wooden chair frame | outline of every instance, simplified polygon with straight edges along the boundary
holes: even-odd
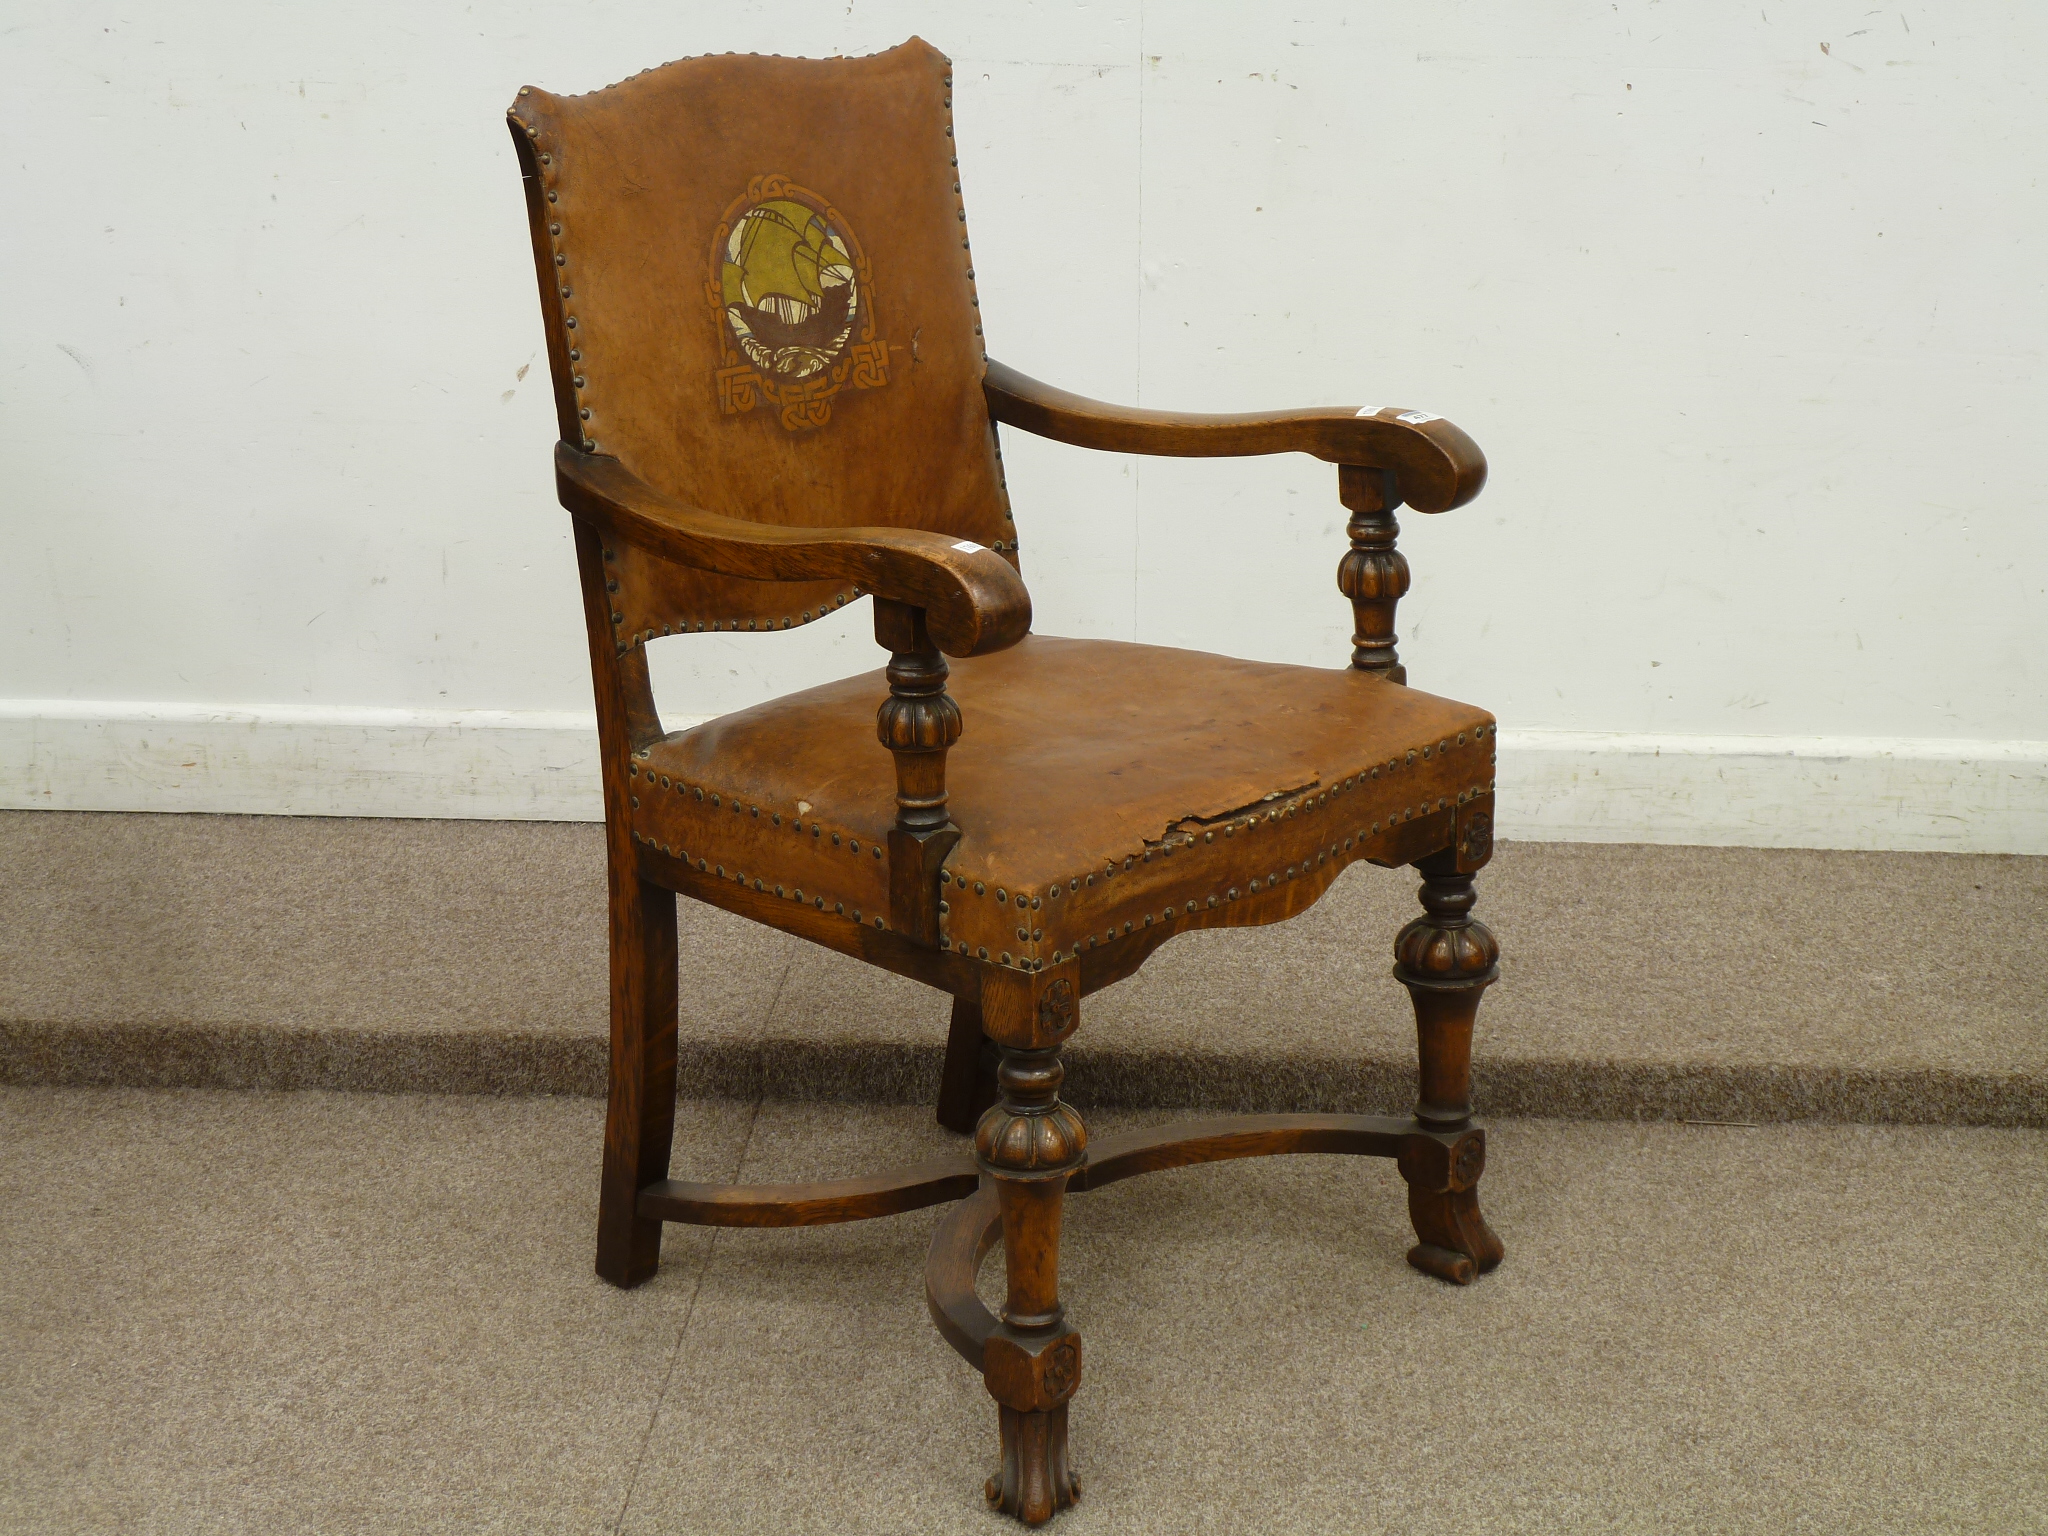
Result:
[[[1499,1262],[1504,1251],[1478,1210],[1486,1137],[1470,1116],[1470,1049],[1475,1010],[1498,971],[1495,939],[1472,915],[1474,873],[1491,857],[1492,789],[1410,809],[1288,881],[1201,906],[1045,963],[997,965],[938,943],[945,857],[961,834],[947,807],[945,755],[962,730],[944,658],[1001,649],[1029,629],[1029,600],[1014,566],[979,546],[898,528],[785,528],[710,514],[660,494],[589,444],[578,424],[532,132],[514,112],[512,130],[525,178],[563,437],[555,455],[560,501],[573,515],[597,707],[607,831],[611,969],[610,1061],[596,1266],[604,1280],[630,1288],[656,1272],[664,1223],[762,1227],[838,1223],[959,1201],[936,1230],[925,1271],[928,1307],[942,1335],[981,1375],[1000,1408],[1002,1469],[986,1488],[990,1502],[1035,1525],[1079,1496],[1067,1449],[1067,1405],[1081,1379],[1079,1336],[1059,1300],[1058,1255],[1063,1198],[1141,1173],[1233,1158],[1319,1151],[1393,1158],[1407,1186],[1417,1269],[1462,1285]],[[759,580],[839,580],[874,598],[876,639],[892,655],[877,730],[897,767],[897,813],[888,846],[889,925],[864,927],[709,872],[633,834],[637,756],[663,737],[642,647],[618,645],[609,552],[623,543],[681,565]],[[1208,1120],[1089,1142],[1079,1114],[1059,1097],[1062,1045],[1077,1028],[1081,998],[1136,971],[1164,942],[1197,927],[1274,923],[1304,911],[1354,859],[1420,869],[1422,913],[1396,939],[1394,976],[1412,995],[1418,1030],[1421,1092],[1412,1117],[1284,1113]],[[679,893],[944,990],[954,999],[938,1119],[974,1137],[973,1149],[895,1171],[817,1184],[721,1186],[669,1178],[677,1083]],[[1355,613],[1351,666],[1405,683],[1395,646],[1395,607],[1410,585],[1394,509],[1447,510],[1478,494],[1486,463],[1468,436],[1427,413],[1334,408],[1222,417],[1115,408],[1058,391],[991,361],[983,384],[991,420],[1065,443],[1114,452],[1193,457],[1305,452],[1335,464],[1350,537],[1337,578]],[[976,1298],[974,1277],[998,1243],[1008,1271],[1007,1303],[997,1315]]]

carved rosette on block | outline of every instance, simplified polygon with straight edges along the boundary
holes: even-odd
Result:
[[[1406,559],[1395,546],[1400,528],[1392,512],[1399,504],[1391,473],[1357,466],[1339,466],[1340,500],[1352,514],[1346,528],[1352,545],[1339,563],[1338,588],[1353,603],[1355,626],[1351,664],[1355,669],[1377,673],[1393,682],[1406,684],[1406,674],[1396,651],[1395,615],[1398,602],[1410,589],[1411,575]]]
[[[1470,1127],[1471,1043],[1476,1012],[1483,992],[1498,976],[1499,945],[1490,930],[1470,916],[1476,899],[1472,874],[1459,866],[1475,852],[1474,835],[1490,848],[1490,811],[1474,811],[1460,843],[1418,864],[1424,878],[1419,897],[1426,913],[1404,927],[1395,944],[1395,976],[1410,992],[1417,1021],[1419,1066],[1418,1123],[1435,1132],[1456,1132]],[[1480,1214],[1475,1186],[1484,1166],[1484,1132],[1471,1130],[1440,1158],[1434,1153],[1404,1153],[1399,1164],[1409,1186],[1411,1216],[1421,1243],[1407,1255],[1414,1266],[1462,1285],[1497,1264],[1505,1251]]]
[[[1057,1046],[1027,1049],[1005,1046],[997,1073],[1000,1099],[982,1115],[975,1134],[976,1161],[995,1180],[1001,1212],[1008,1290],[999,1328],[985,1343],[983,1381],[1000,1408],[1002,1468],[984,1487],[989,1503],[1035,1526],[1078,1499],[1080,1490],[1068,1453],[1068,1403],[1082,1375],[1080,1336],[1065,1319],[1057,1279],[1062,1204],[1068,1175],[1082,1163],[1088,1139],[1081,1118],[1057,1097],[1064,1075]],[[1068,979],[1055,977],[1037,1000],[1039,1027],[1055,1037],[1071,1028],[1076,1004]]]

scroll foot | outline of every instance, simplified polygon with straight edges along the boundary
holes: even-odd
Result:
[[[1010,1514],[1028,1525],[1044,1524],[1057,1510],[1077,1503],[1082,1489],[1069,1460],[1067,1404],[1044,1411],[1026,1411],[1000,1405],[1002,1468],[999,1476],[988,1479],[983,1492],[990,1506]]]
[[[1480,1210],[1476,1187],[1485,1165],[1485,1134],[1475,1127],[1447,1148],[1440,1142],[1416,1140],[1400,1154],[1399,1168],[1408,1184],[1410,1214],[1419,1242],[1406,1256],[1415,1268],[1461,1286],[1498,1265],[1504,1256],[1504,1245],[1488,1226]]]

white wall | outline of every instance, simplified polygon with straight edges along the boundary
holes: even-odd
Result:
[[[1460,421],[1489,452],[1491,486],[1466,510],[1404,524],[1417,584],[1400,622],[1413,682],[1495,708],[1529,791],[1504,824],[1552,834],[2048,849],[2043,703],[2048,537],[2043,465],[2048,7],[1951,1],[1929,9],[1781,0],[1750,4],[1359,3],[1229,4],[496,4],[10,3],[0,53],[8,111],[0,379],[0,801],[551,814],[446,745],[470,728],[550,730],[549,763],[590,706],[570,546],[547,470],[553,427],[518,182],[501,116],[519,83],[580,91],[689,52],[869,52],[918,31],[955,58],[964,176],[992,352],[1069,388],[1146,404],[1220,410],[1336,400],[1418,404]],[[1091,456],[1010,436],[1006,450],[1040,628],[1339,665],[1350,617],[1332,582],[1343,534],[1332,469],[1304,458],[1183,464]],[[670,716],[701,715],[878,661],[862,613],[790,636],[665,641],[656,670]],[[1741,771],[1710,736],[1877,764],[1876,811]],[[1577,754],[1606,751],[1683,813],[1587,817]],[[416,786],[403,804],[308,785],[384,764]],[[241,745],[226,755],[201,726],[233,710]]]

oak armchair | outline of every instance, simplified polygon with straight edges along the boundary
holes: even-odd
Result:
[[[1469,1113],[1469,1050],[1476,1005],[1498,970],[1495,940],[1471,915],[1474,874],[1491,856],[1494,722],[1485,711],[1407,689],[1395,648],[1395,606],[1409,585],[1394,509],[1448,510],[1479,493],[1486,464],[1470,438],[1440,417],[1392,407],[1204,417],[1106,406],[1042,385],[986,357],[952,137],[950,63],[915,39],[869,59],[686,59],[583,97],[521,89],[509,117],[525,183],[560,432],[557,490],[573,518],[597,701],[608,839],[612,1026],[596,1269],[622,1287],[655,1273],[664,1223],[799,1225],[866,1219],[951,1201],[926,1264],[927,1305],[942,1335],[980,1372],[999,1407],[1001,1469],[984,1490],[990,1502],[1035,1525],[1079,1495],[1068,1454],[1067,1405],[1082,1378],[1079,1335],[1059,1299],[1058,1252],[1063,1198],[1139,1173],[1243,1156],[1313,1151],[1393,1157],[1407,1186],[1418,1269],[1463,1284],[1502,1257],[1476,1203],[1486,1140]],[[1087,994],[1133,972],[1168,939],[1202,926],[1267,924],[1299,914],[1356,861],[1420,868],[1423,913],[1397,937],[1394,966],[1418,1017],[1421,1095],[1412,1117],[1292,1113],[1208,1121],[1095,1141],[1060,1094],[1060,1053]],[[1337,573],[1357,630],[1347,668],[1280,666],[1142,645],[1035,636],[998,444],[999,424],[1094,449],[1191,457],[1303,452],[1335,464],[1351,542]],[[974,1147],[917,1168],[805,1186],[710,1186],[668,1178],[676,1089],[678,893],[923,981],[954,999],[937,1117]],[[887,668],[665,732],[649,687],[646,645],[666,635],[790,629],[869,598]],[[1009,1279],[1000,1314],[978,1301],[973,1277],[999,1243]]]

